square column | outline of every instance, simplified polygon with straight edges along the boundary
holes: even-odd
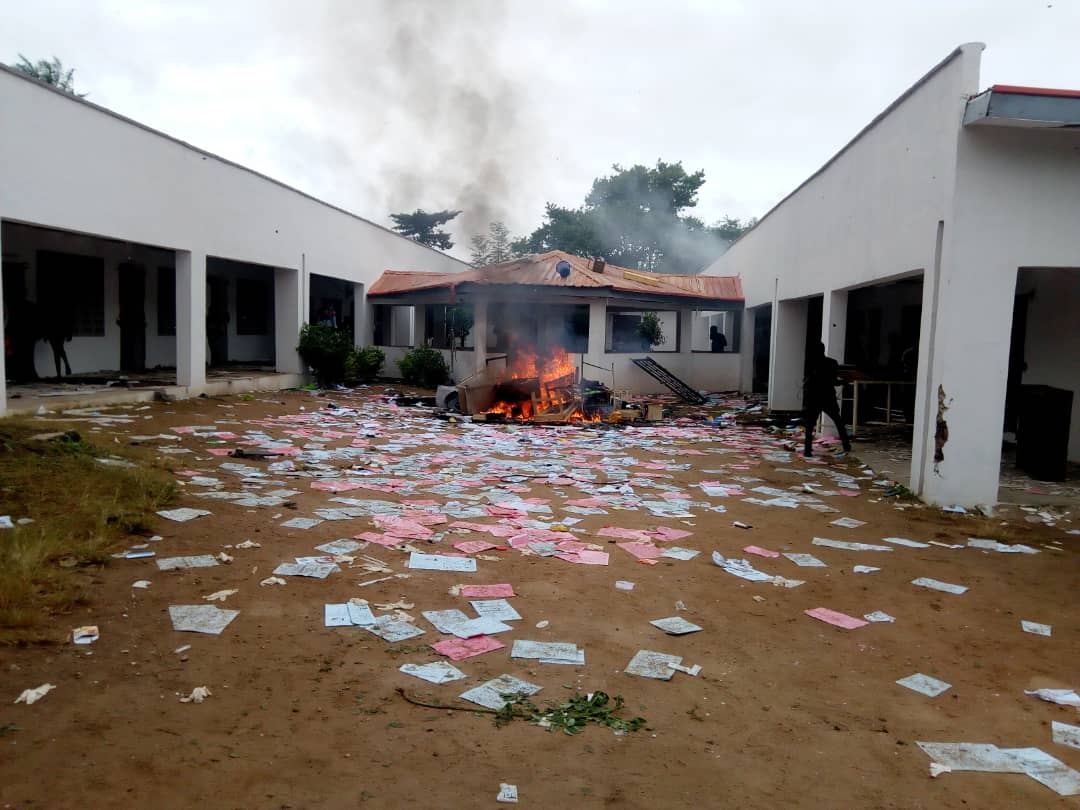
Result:
[[[176,309],[176,340],[177,384],[197,391],[206,385],[206,255],[202,252],[177,250],[175,259]]]
[[[806,350],[807,300],[778,301],[773,308],[771,355],[769,374],[769,407],[775,410],[800,410],[802,406],[802,381],[804,377]]]
[[[305,297],[301,285],[301,272],[288,268],[274,268],[274,300],[275,370],[279,373],[303,373],[307,370],[296,349],[298,342],[300,329],[306,321],[303,314]]]
[[[370,321],[367,316],[368,312],[365,295],[365,285],[361,283],[353,283],[353,335],[354,345],[361,347],[368,345],[371,341],[370,326]]]
[[[474,359],[474,373],[479,373],[485,370],[487,364],[488,334],[488,300],[480,299],[473,304],[473,323],[474,345],[473,353]]]
[[[693,349],[693,338],[695,314],[693,310],[681,310],[678,314],[679,321],[678,338],[678,353],[687,357],[684,362],[689,363],[689,357],[692,353]],[[688,364],[685,368],[689,368]]]
[[[848,291],[842,291],[826,291],[823,297],[822,330],[821,340],[825,346],[825,354],[843,364],[846,338]]]
[[[417,347],[425,345],[428,336],[426,334],[426,317],[427,305],[416,305],[412,307],[413,313],[411,346]]]
[[[589,302],[589,317],[587,355],[595,362],[599,362],[605,352],[606,338],[606,324],[607,306],[606,301]]]
[[[5,415],[7,408],[6,379],[6,351],[0,350],[0,416]],[[3,301],[3,297],[0,293],[0,324],[4,323]],[[2,269],[0,269],[0,291],[2,291],[3,282],[2,273]],[[2,244],[0,244],[0,255],[2,255]]]

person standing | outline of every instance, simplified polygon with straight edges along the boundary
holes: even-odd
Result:
[[[716,325],[710,327],[711,352],[716,353],[722,353],[726,351],[727,347],[727,340],[725,335]]]
[[[803,388],[804,457],[813,457],[813,431],[822,412],[834,422],[843,447],[843,453],[837,455],[843,458],[851,449],[851,443],[841,416],[836,396],[835,387],[839,384],[838,377],[839,363],[825,354],[824,344],[819,341],[808,346],[809,355]]]

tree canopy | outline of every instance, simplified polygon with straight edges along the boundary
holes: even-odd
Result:
[[[478,267],[508,261],[515,255],[512,250],[509,229],[503,222],[497,220],[490,223],[488,233],[475,235],[471,238],[471,264]]]
[[[454,244],[449,233],[442,230],[442,226],[462,213],[460,210],[444,210],[436,212],[428,212],[418,209],[411,213],[390,213],[390,218],[394,221],[393,230],[400,234],[420,243],[437,249],[448,250],[452,248]]]
[[[15,70],[44,82],[72,95],[82,98],[86,97],[87,93],[76,93],[73,83],[74,69],[65,69],[60,59],[54,56],[51,60],[41,59],[35,62],[30,61],[26,56],[19,54],[19,62],[11,66]]]
[[[728,245],[753,223],[728,217],[711,227],[684,212],[696,206],[698,192],[705,181],[704,170],[687,173],[681,162],[669,163],[659,159],[654,167],[612,165],[612,175],[596,178],[581,208],[567,208],[548,202],[543,223],[530,235],[512,244],[515,254],[541,252],[557,249],[583,256],[602,256],[613,264],[652,272],[695,273],[724,252]]]

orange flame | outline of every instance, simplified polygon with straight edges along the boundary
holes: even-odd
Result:
[[[553,349],[547,357],[540,359],[535,349],[530,347],[522,347],[515,354],[498,378],[497,382],[522,379],[534,379],[538,380],[539,394],[535,403],[540,413],[565,407],[574,399],[569,390],[577,381],[577,368],[571,355],[561,348]],[[535,416],[533,400],[523,399],[515,402],[501,401],[495,403],[483,413],[490,414],[501,414],[507,418],[526,420]],[[569,418],[585,418],[580,410]]]

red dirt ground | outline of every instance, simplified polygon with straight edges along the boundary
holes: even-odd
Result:
[[[759,451],[682,456],[683,449],[707,450],[725,440],[762,437],[744,429],[717,429],[714,440],[670,445],[681,453],[657,458],[692,468],[661,473],[695,499],[726,505],[727,514],[694,509],[692,526],[637,510],[583,517],[581,538],[610,550],[610,566],[574,565],[506,550],[471,574],[416,571],[411,577],[359,588],[356,583],[378,576],[347,567],[325,580],[291,577],[285,587],[258,585],[281,561],[315,553],[313,545],[374,529],[369,518],[326,522],[308,531],[280,529],[270,515],[309,515],[331,497],[302,479],[272,476],[297,490],[296,509],[247,508],[185,495],[181,504],[214,512],[187,524],[161,521],[158,557],[216,552],[250,537],[259,549],[230,550],[236,561],[216,568],[161,572],[153,559],[118,560],[94,574],[95,602],[83,613],[54,620],[59,637],[78,624],[99,624],[102,638],[95,644],[0,650],[0,723],[19,726],[0,737],[0,804],[6,808],[457,808],[494,807],[500,781],[518,785],[521,807],[642,808],[953,808],[1077,806],[1024,775],[949,772],[933,780],[917,740],[986,742],[1008,747],[1036,746],[1080,769],[1080,752],[1050,742],[1050,720],[1077,723],[1077,712],[1023,695],[1034,686],[1076,686],[1080,617],[1070,606],[1080,584],[1072,523],[1048,527],[1013,521],[1009,539],[1042,549],[1036,556],[964,549],[897,547],[891,554],[812,547],[813,536],[876,543],[888,535],[961,544],[993,523],[927,509],[898,510],[865,480],[861,497],[824,497],[839,514],[753,505],[737,497],[706,499],[693,482],[744,475],[784,489],[804,480],[774,468],[807,468],[801,458],[784,465],[761,460]],[[510,660],[508,648],[457,663],[469,680],[434,687],[397,671],[401,663],[439,660],[426,646],[442,637],[419,616],[421,610],[469,607],[447,589],[457,582],[512,582],[523,621],[499,637],[574,642],[586,650],[586,667],[568,667]],[[399,698],[396,687],[453,705],[464,688],[507,672],[544,686],[535,703],[571,694],[564,686],[625,696],[628,714],[647,717],[648,729],[620,736],[598,726],[572,737],[517,722],[498,730],[489,715],[416,707]],[[201,400],[110,412],[137,416],[133,423],[86,434],[96,438],[165,432],[174,427],[317,411],[326,401],[301,392],[254,400]],[[423,636],[393,646],[358,628],[323,628],[323,605],[357,596],[376,602],[411,601]],[[688,528],[694,535],[675,544],[703,551],[693,560],[644,565],[593,532],[603,526]],[[818,555],[828,568],[798,568],[784,559],[748,558],[757,568],[808,581],[793,590],[737,579],[710,562],[712,550],[739,558],[748,543]],[[175,632],[166,606],[200,603],[202,594],[238,587],[224,606],[241,612],[220,636]],[[704,668],[696,679],[677,672],[668,683],[625,675],[621,670],[641,647],[676,654]],[[883,609],[897,621],[843,631],[802,614],[820,605],[856,616]],[[198,452],[169,461],[218,475],[233,490],[239,485],[200,439],[185,435],[182,445]],[[704,631],[679,637],[663,635],[648,620],[676,614],[677,600]],[[931,699],[893,683],[918,671],[952,683],[950,691]],[[960,597],[915,587],[909,581],[922,575],[970,586]],[[48,682],[58,688],[33,706],[11,704],[21,690]],[[372,545],[364,551],[405,572],[406,554]],[[579,498],[577,489],[544,485],[522,495],[550,499],[558,517],[560,488]],[[1020,632],[1021,618],[1054,625],[1050,639]],[[376,445],[392,440],[398,416],[385,408]],[[200,705],[180,703],[177,696],[205,684],[214,695]],[[429,426],[457,440],[471,429],[432,421]],[[854,531],[829,525],[841,513],[867,522]],[[396,500],[398,496],[355,490],[345,496]],[[583,433],[571,432],[560,446],[568,456]],[[852,574],[858,563],[882,567],[876,574]],[[646,462],[653,454],[631,447],[623,453]],[[490,535],[448,536],[440,546]],[[445,452],[446,447],[406,448],[403,453]],[[637,583],[631,593],[614,589],[619,579]],[[139,578],[153,581],[148,591],[129,588]],[[745,463],[751,470],[702,473]],[[733,519],[753,524],[751,531],[732,528]],[[242,433],[248,423],[221,426]]]

